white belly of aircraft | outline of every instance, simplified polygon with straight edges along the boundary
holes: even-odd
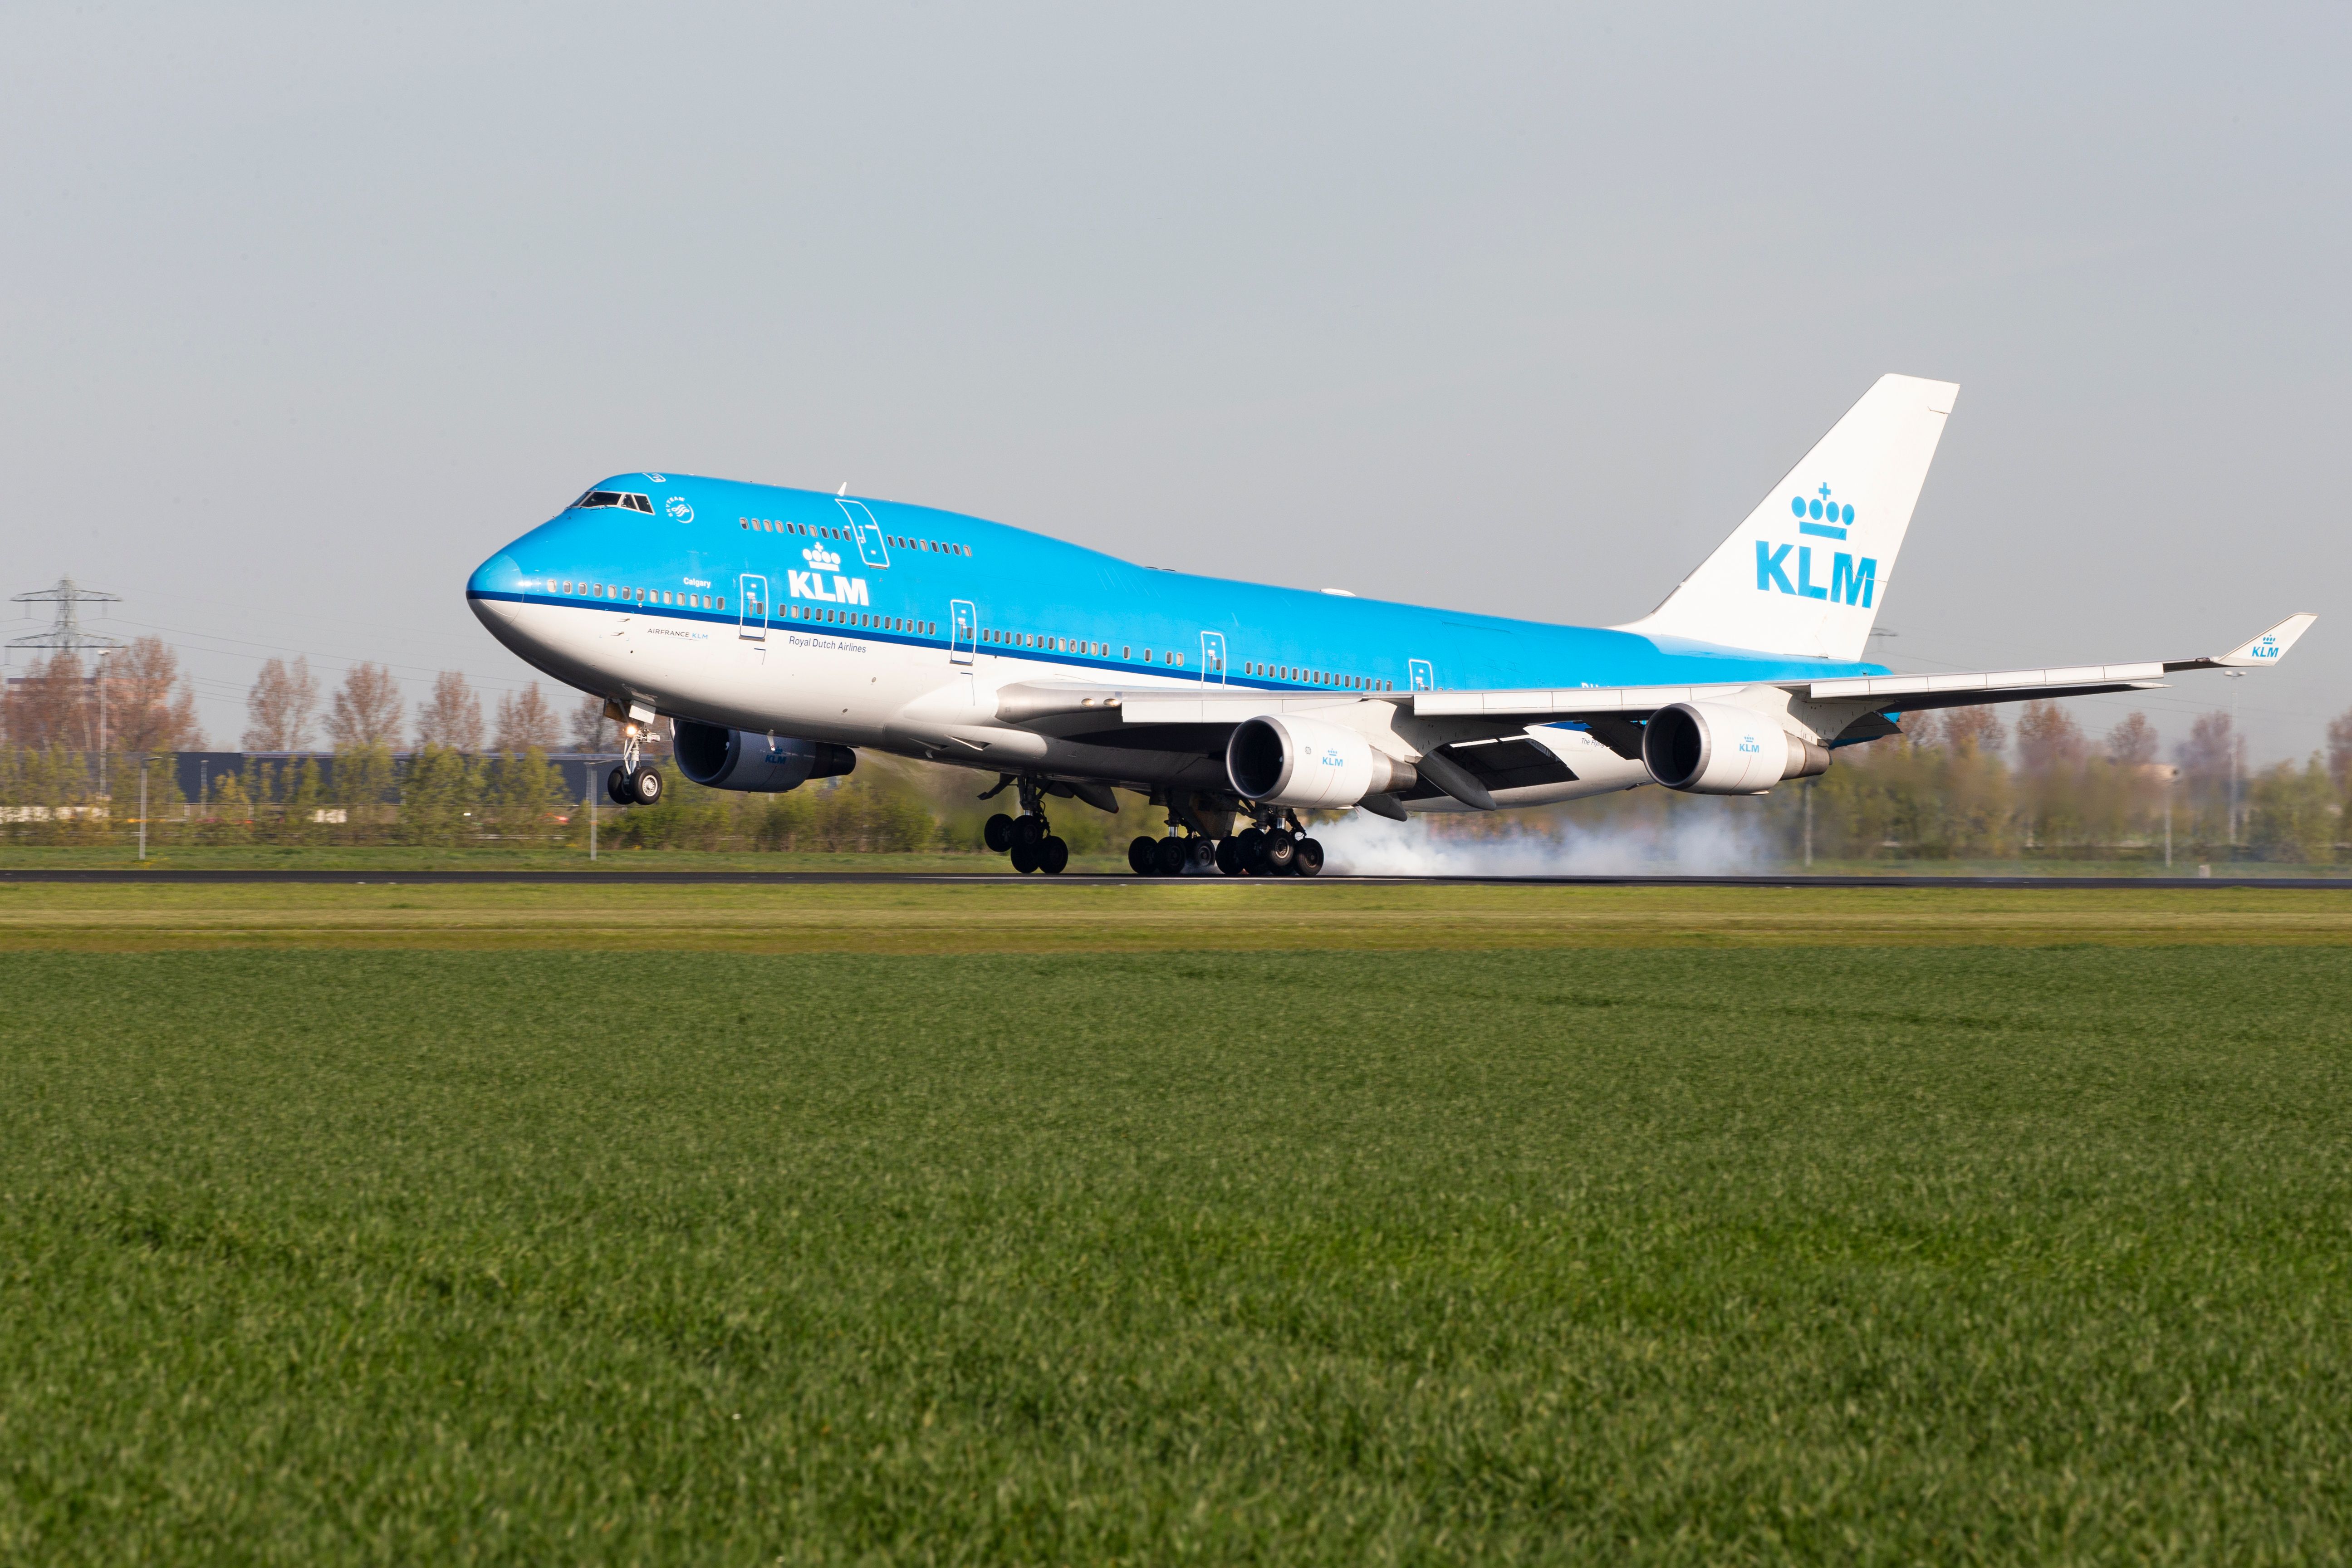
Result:
[[[777,624],[751,637],[732,625],[571,605],[477,601],[484,620],[509,646],[557,679],[588,691],[625,690],[656,707],[749,731],[866,747],[982,769],[1059,771],[1093,776],[1155,781],[1199,772],[1202,763],[1143,751],[1109,757],[1100,746],[1071,742],[997,721],[997,692],[1006,684],[1064,680],[1102,683],[1101,670],[1033,657],[1007,658],[983,647],[963,656],[844,627]],[[1519,806],[1542,805],[1631,787],[1647,779],[1640,763],[1619,757],[1579,730],[1538,729],[1530,735],[1578,775],[1572,782],[1498,792],[1497,804]],[[1118,682],[1126,690],[1199,691],[1198,677],[1135,674]],[[1413,802],[1414,809],[1456,809],[1454,801]]]

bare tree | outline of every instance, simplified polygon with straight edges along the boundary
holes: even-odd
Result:
[[[248,698],[248,723],[241,740],[244,750],[250,752],[294,752],[307,748],[318,698],[318,688],[304,657],[298,657],[290,666],[274,657],[265,661]]]
[[[525,691],[502,697],[499,705],[497,751],[517,754],[535,748],[544,752],[555,749],[559,732],[555,713],[542,696],[539,685],[534,681]]]
[[[2158,739],[2156,730],[2142,711],[2133,711],[2110,730],[2105,740],[2107,754],[2114,763],[2122,766],[2140,766],[2154,762],[2158,747]]]
[[[1999,752],[2006,743],[2006,730],[1991,708],[1979,706],[1948,710],[1944,713],[1941,726],[1945,745],[1955,750],[1969,750],[1987,754]]]
[[[418,717],[417,743],[420,748],[439,747],[467,752],[479,752],[483,742],[484,723],[481,703],[459,671],[443,671],[437,676],[430,701],[422,708]]]
[[[397,739],[404,706],[394,679],[385,667],[362,662],[349,672],[342,687],[335,693],[328,723],[329,735],[338,747],[392,743]]]
[[[9,682],[5,689],[5,710],[6,736],[14,745],[36,749],[52,747],[80,749],[91,746],[95,740],[90,683],[75,651],[60,647],[45,661],[36,660],[23,676]]]
[[[570,741],[574,752],[601,752],[615,750],[617,743],[617,733],[614,724],[604,712],[604,700],[588,694],[572,714]]]
[[[204,749],[205,739],[197,719],[193,687],[182,674],[175,652],[159,638],[147,636],[110,657],[104,666],[110,747],[124,751],[148,752]]]
[[[2352,709],[2330,721],[2326,734],[2328,772],[2340,794],[2352,784]]]
[[[2038,700],[2027,703],[2018,721],[2017,736],[2022,767],[2029,775],[2045,776],[2081,761],[2087,748],[2079,724],[2055,701]]]
[[[2190,737],[2178,748],[2183,771],[2192,783],[2218,787],[2231,778],[2241,746],[2229,713],[2216,710],[2201,715],[2193,722]]]

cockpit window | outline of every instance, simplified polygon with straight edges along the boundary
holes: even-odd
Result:
[[[650,515],[654,510],[646,495],[598,489],[587,492],[572,504],[577,509],[620,508],[636,510]]]

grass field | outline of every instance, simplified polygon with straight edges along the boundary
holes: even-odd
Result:
[[[2352,1533],[2352,899],[2330,892],[1948,893],[1136,884],[1133,888],[0,889],[9,1004],[0,1019],[0,1562],[545,1562],[2344,1561]]]

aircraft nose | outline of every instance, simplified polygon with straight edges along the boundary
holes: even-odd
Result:
[[[494,628],[509,620],[523,598],[522,571],[512,554],[502,552],[484,562],[467,579],[467,597],[477,615]]]

